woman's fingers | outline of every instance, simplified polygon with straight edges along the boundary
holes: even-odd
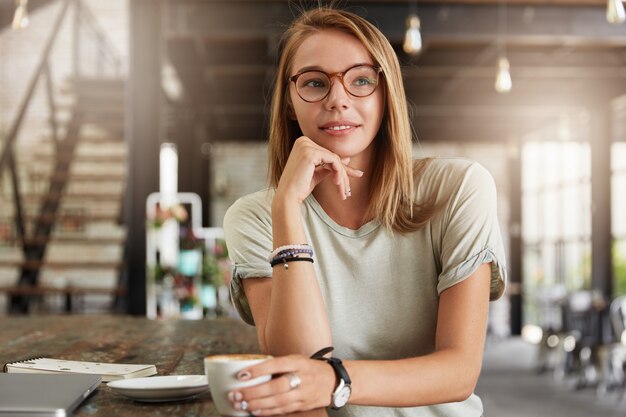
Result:
[[[284,414],[328,406],[335,380],[335,375],[331,367],[324,362],[315,360],[299,355],[291,355],[272,359],[241,371],[238,375],[238,379],[247,380],[266,375],[275,376],[270,381],[253,386],[230,391],[228,397],[236,409],[247,411],[254,415],[269,415]]]
[[[307,360],[299,355],[289,355],[285,356],[273,358],[239,372],[237,377],[242,380],[252,379],[266,375],[283,374],[296,371],[300,368],[300,362]],[[248,376],[244,378],[241,376]]]
[[[332,175],[333,181],[337,186],[342,200],[350,196],[350,176],[358,177],[361,176],[360,171],[349,168],[344,163],[349,162],[350,158],[345,158],[341,159],[337,156],[332,154],[326,159],[321,159],[315,166],[314,181],[316,185],[325,179],[328,175]]]
[[[301,167],[311,164],[313,167],[312,176],[307,182],[308,194],[321,182],[327,180],[331,180],[336,185],[339,196],[343,200],[351,196],[352,192],[350,184],[351,178],[358,178],[363,175],[363,171],[349,167],[351,157],[346,157],[342,158],[337,155],[318,145],[310,139],[304,136],[297,139],[284,172],[284,177],[289,178],[299,191],[295,191],[295,194],[299,196],[300,201],[306,198],[301,187],[304,183],[297,184],[291,180],[299,177],[298,172],[303,172]]]

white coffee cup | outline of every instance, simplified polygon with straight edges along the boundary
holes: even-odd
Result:
[[[259,384],[270,380],[272,375],[266,375],[245,381],[237,380],[237,374],[242,370],[255,365],[271,358],[273,356],[260,354],[223,354],[207,356],[204,359],[204,367],[212,397],[215,406],[220,415],[229,416],[250,416],[250,411],[235,410],[232,403],[228,398],[228,393],[234,390]]]

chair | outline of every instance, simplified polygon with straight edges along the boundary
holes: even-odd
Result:
[[[626,358],[626,296],[620,296],[613,300],[610,307],[609,315],[611,328],[613,336],[613,342],[607,346],[606,353],[603,363],[602,370],[602,376],[597,389],[598,396],[602,398],[614,394],[618,394],[618,398],[621,402],[626,396],[626,380],[625,376]]]
[[[554,373],[556,379],[562,381],[576,389],[594,385],[598,382],[598,351],[602,343],[602,315],[605,308],[605,303],[603,297],[595,292],[586,290],[582,290],[569,293],[563,311],[563,325],[565,333],[561,343],[561,359]]]
[[[537,303],[540,314],[540,322],[542,338],[538,347],[536,362],[536,372],[541,373],[554,370],[557,365],[558,357],[558,350],[563,330],[563,308],[567,298],[567,291],[565,287],[561,285],[556,285],[539,292],[537,296]]]

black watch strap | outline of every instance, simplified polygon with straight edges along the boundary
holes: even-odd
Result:
[[[333,368],[338,379],[342,379],[346,385],[351,385],[351,380],[341,360],[332,356],[331,358],[321,358],[327,361]]]
[[[325,359],[324,356],[334,350],[334,347],[330,346],[321,349],[313,354],[310,358],[313,359],[323,360]]]

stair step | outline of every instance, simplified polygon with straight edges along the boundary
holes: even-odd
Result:
[[[108,114],[110,113],[123,115],[125,110],[125,100],[123,97],[119,100],[97,100],[96,98],[82,97],[77,98],[79,99],[61,102],[56,104],[57,108],[60,112],[72,113],[76,110],[85,113],[104,113]]]
[[[43,200],[50,201],[57,201],[62,199],[66,201],[69,200],[80,200],[103,201],[119,201],[122,199],[123,195],[119,193],[90,193],[62,194],[56,193],[46,194],[23,193],[22,196],[23,201],[30,203],[30,202]]]
[[[114,262],[108,261],[104,262],[90,261],[43,261],[31,260],[27,261],[11,260],[0,260],[0,267],[12,267],[23,268],[28,270],[32,270],[45,268],[54,269],[120,269],[123,264],[120,262]]]
[[[77,162],[116,163],[125,163],[127,160],[127,156],[123,154],[109,155],[88,155],[72,153],[62,151],[58,153],[48,154],[41,152],[34,153],[28,156],[24,155],[21,155],[20,162],[24,163],[24,160],[30,160],[28,159],[39,161],[43,160],[65,162]]]
[[[33,180],[47,180],[66,181],[74,183],[81,182],[116,182],[125,181],[127,177],[125,174],[106,174],[104,173],[99,175],[95,174],[76,174],[69,172],[57,172],[52,175],[41,173],[34,173],[29,175],[29,178]]]
[[[126,85],[125,79],[117,77],[71,77],[66,79],[66,82],[61,85],[62,89],[81,90],[97,90],[110,91],[123,92]]]
[[[124,88],[126,83],[125,78],[115,77],[71,77],[67,79],[69,85],[83,87],[93,87],[110,89],[115,88]]]
[[[108,136],[100,134],[97,135],[87,134],[83,128],[79,134],[78,143],[79,147],[81,144],[92,145],[105,145],[109,144],[114,145],[120,144],[125,142],[124,137],[122,136]],[[40,139],[41,143],[45,145],[49,144],[54,145],[55,143],[50,134],[45,134]],[[64,141],[60,141],[61,145]]]
[[[124,295],[126,291],[122,288],[116,287],[111,288],[99,287],[88,287],[72,286],[62,287],[40,286],[0,286],[0,293],[6,293],[12,295],[32,296],[36,295],[59,294],[75,295],[90,294]]]
[[[124,237],[115,238],[113,237],[108,238],[96,237],[90,237],[86,238],[82,237],[69,237],[54,236],[50,237],[38,237],[25,239],[25,243],[29,245],[61,244],[74,245],[72,244],[89,245],[122,245],[125,241]]]
[[[60,222],[73,220],[85,222],[117,222],[119,219],[119,214],[88,214],[82,215],[78,214],[74,215],[68,214],[55,215],[51,214],[43,214],[45,215],[27,216],[26,215],[25,222],[29,222],[38,221],[45,224],[53,224],[58,221]]]

